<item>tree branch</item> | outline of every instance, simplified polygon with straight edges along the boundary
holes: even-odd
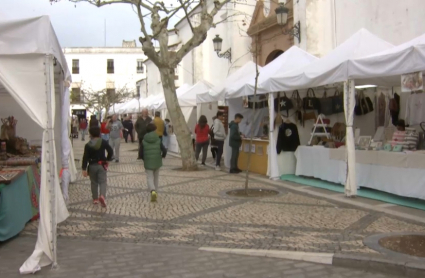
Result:
[[[185,13],[186,18],[189,25],[191,29],[192,33],[194,33],[194,30],[190,19],[188,13],[187,8],[184,4],[182,0],[179,0],[180,3]]]

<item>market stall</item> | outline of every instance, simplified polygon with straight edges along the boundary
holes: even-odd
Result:
[[[69,138],[69,91],[70,73],[67,67],[66,61],[48,17],[44,16],[28,19],[4,21],[0,19],[0,91],[0,117],[9,119],[3,129],[8,128],[3,134],[7,134],[2,150],[2,159],[9,168],[13,159],[24,156],[41,148],[40,184],[39,207],[40,219],[37,241],[33,255],[22,265],[20,273],[32,273],[49,264],[56,264],[56,225],[67,218],[68,214],[64,200],[69,182],[75,167],[70,159],[72,150]],[[32,192],[24,190],[25,175],[20,176],[15,179],[9,173],[10,179],[0,181],[2,189],[2,200],[9,196],[13,199],[21,192],[23,200],[28,199],[28,193],[32,197]],[[62,172],[62,181],[63,196],[59,186],[59,172]],[[29,216],[29,210],[24,209],[22,219]],[[29,176],[28,168],[25,168],[27,181]],[[17,121],[11,120],[11,114]],[[24,207],[28,209],[28,203]],[[5,218],[10,219],[9,215]]]
[[[354,110],[356,103],[356,93],[354,80],[349,79],[349,61],[367,56],[392,48],[392,45],[375,36],[365,29],[361,29],[351,37],[333,50],[327,55],[319,60],[299,69],[288,72],[280,73],[276,74],[259,86],[265,89],[271,91],[294,90],[321,87],[319,86],[333,85],[343,81],[343,105],[344,109],[346,130],[345,135],[345,142],[347,153],[348,171],[346,183],[345,182],[346,195],[351,196],[356,195],[357,188],[355,174],[354,131],[353,132]],[[316,110],[320,114],[320,106],[319,101],[315,95],[311,94],[303,98],[303,108],[308,108],[304,110]],[[362,111],[365,104],[369,107],[366,97],[357,97],[357,100],[361,101]],[[319,128],[326,129],[324,124]],[[315,136],[321,139],[325,136]],[[327,135],[325,138],[330,139]]]
[[[280,178],[280,175],[294,172],[295,166],[294,152],[296,148],[284,148],[277,154],[277,147],[279,136],[279,128],[281,124],[276,124],[276,113],[284,116],[289,120],[289,104],[290,100],[285,93],[271,93],[263,88],[259,85],[256,98],[254,98],[255,84],[255,70],[244,78],[234,82],[226,88],[226,98],[228,101],[231,120],[236,113],[240,113],[245,117],[240,126],[240,130],[246,137],[250,137],[252,129],[256,141],[252,148],[256,150],[249,150],[249,147],[241,149],[241,156],[239,165],[240,169],[245,170],[247,166],[246,160],[247,154],[251,151],[252,161],[266,161],[263,163],[251,163],[250,171],[268,176],[272,179]],[[297,47],[293,46],[271,62],[259,70],[258,84],[261,84],[274,74],[289,71],[293,69],[307,65],[318,59]],[[298,131],[294,130],[292,137],[296,140],[298,136]],[[255,114],[251,113],[255,104],[256,110]],[[296,128],[297,129],[296,125],[290,124]]]

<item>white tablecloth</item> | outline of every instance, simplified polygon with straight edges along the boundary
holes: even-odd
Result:
[[[374,189],[406,197],[418,198],[425,200],[425,171],[420,166],[416,165],[417,168],[407,168],[405,163],[399,167],[367,163],[364,160],[363,163],[356,163],[356,178],[358,186]],[[330,155],[331,150],[327,148],[300,146],[295,153],[297,161],[296,175],[313,177],[335,183],[345,184],[346,174],[346,162],[339,159],[331,159],[336,155]],[[406,158],[406,161],[413,161],[422,164],[417,154],[387,153],[381,154],[388,159],[399,160],[401,156],[413,156]],[[356,151],[356,155],[362,156],[361,151]],[[425,163],[425,154],[423,158]]]

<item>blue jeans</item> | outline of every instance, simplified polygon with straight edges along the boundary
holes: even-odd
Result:
[[[108,141],[109,143],[109,134],[101,134],[101,138],[104,140]]]

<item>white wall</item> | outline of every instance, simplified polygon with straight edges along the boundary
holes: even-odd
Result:
[[[300,47],[312,54],[320,57],[325,55],[331,50],[343,42],[360,29],[365,28],[379,37],[395,45],[400,44],[420,35],[425,33],[425,17],[422,15],[425,8],[425,1],[421,0],[336,0],[299,0],[294,2],[294,18],[296,21],[300,20],[302,37]]]

